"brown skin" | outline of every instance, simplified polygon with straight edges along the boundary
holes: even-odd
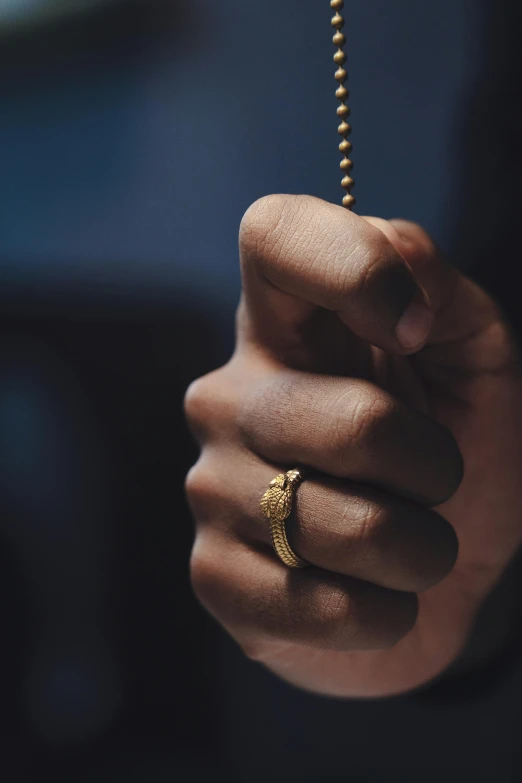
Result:
[[[331,696],[384,696],[408,691],[437,676],[459,657],[481,604],[501,576],[522,541],[522,384],[516,347],[496,305],[482,290],[447,264],[422,229],[408,222],[363,218],[310,197],[272,196],[253,204],[243,219],[240,235],[243,295],[238,314],[237,348],[229,364],[192,384],[186,398],[187,417],[202,446],[202,456],[187,478],[187,493],[198,525],[191,565],[193,584],[199,599],[251,656],[294,685]],[[304,571],[290,571],[274,556],[258,502],[275,473],[300,465],[313,470],[298,492],[295,513],[287,526],[295,551],[314,565]],[[397,338],[396,326],[412,297],[419,309],[427,301],[430,309],[405,348]]]

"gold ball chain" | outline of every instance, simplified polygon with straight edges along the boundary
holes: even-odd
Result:
[[[354,185],[354,181],[349,174],[353,167],[353,163],[348,156],[351,152],[352,145],[347,138],[351,132],[352,128],[346,121],[350,114],[350,110],[346,103],[349,93],[345,85],[348,75],[344,67],[347,57],[343,49],[346,43],[346,38],[342,31],[346,22],[340,12],[344,6],[344,0],[330,0],[331,8],[336,12],[331,22],[336,31],[333,37],[333,43],[338,49],[333,58],[338,68],[335,74],[335,78],[339,85],[335,95],[341,103],[337,110],[337,115],[342,121],[338,128],[338,133],[343,139],[339,146],[340,151],[344,157],[340,164],[340,168],[345,175],[342,180],[342,186],[347,192],[342,201],[344,207],[351,210],[357,201],[350,192]]]

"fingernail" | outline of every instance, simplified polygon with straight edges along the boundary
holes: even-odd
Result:
[[[426,296],[419,292],[410,303],[403,314],[396,328],[396,337],[403,350],[408,353],[413,353],[421,348],[426,341],[430,333],[433,321],[433,314]]]

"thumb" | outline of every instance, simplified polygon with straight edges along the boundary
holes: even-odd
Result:
[[[434,322],[427,345],[436,344],[443,348],[444,344],[455,343],[454,348],[458,348],[461,342],[469,339],[470,335],[479,337],[493,325],[502,322],[503,318],[498,306],[484,290],[470,279],[459,272],[457,268],[451,265],[426,231],[418,224],[400,219],[386,220],[373,217],[364,217],[364,220],[382,232],[404,259],[420,285],[427,292],[434,314]]]
[[[264,198],[254,204],[243,217],[240,233],[240,250],[244,300],[240,328],[246,340],[275,352],[281,358],[309,344],[312,323],[316,315],[329,311],[348,327],[351,333],[366,343],[394,353],[405,354],[414,353],[426,343],[433,321],[431,305],[407,263],[382,231],[344,209],[310,197],[279,195]]]
[[[410,268],[418,282],[428,294],[434,313],[438,311],[458,281],[459,275],[458,271],[450,265],[427,232],[418,224],[402,219],[385,220],[377,217],[366,216],[362,218],[368,223],[381,231],[400,254]]]

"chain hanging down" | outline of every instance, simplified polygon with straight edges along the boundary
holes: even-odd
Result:
[[[346,22],[340,12],[344,6],[344,0],[330,0],[331,8],[336,12],[330,24],[337,30],[333,38],[333,43],[338,49],[333,58],[338,68],[335,74],[335,78],[339,85],[336,92],[336,96],[341,103],[337,110],[337,115],[342,120],[337,131],[342,138],[339,149],[343,156],[340,166],[343,173],[342,186],[347,192],[343,199],[343,206],[348,209],[352,209],[356,201],[350,192],[354,185],[354,181],[349,174],[354,166],[349,156],[353,147],[347,138],[351,132],[351,127],[346,121],[350,114],[350,110],[346,103],[349,93],[345,85],[348,75],[344,67],[347,57],[344,48],[347,39],[342,31]]]

